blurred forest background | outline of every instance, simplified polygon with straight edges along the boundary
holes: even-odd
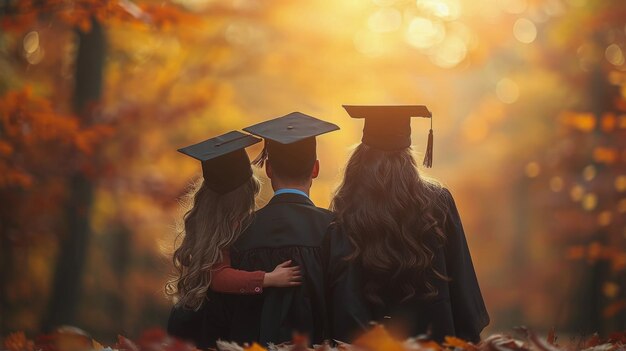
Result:
[[[312,198],[320,206],[327,206],[352,146],[359,141],[363,122],[349,119],[340,104],[426,104],[434,114],[434,167],[423,172],[440,179],[455,194],[492,322],[486,332],[507,331],[522,324],[544,332],[553,326],[561,334],[603,333],[626,328],[626,7],[624,0],[336,0],[314,1],[254,0],[99,1],[95,0],[0,0],[0,336],[19,329],[33,335],[64,323],[79,326],[102,340],[111,340],[118,334],[134,336],[147,327],[165,325],[171,304],[162,291],[171,269],[169,258],[176,234],[174,224],[181,216],[178,199],[200,173],[200,165],[175,150],[212,136],[297,110],[339,124],[342,131],[318,138],[322,174],[314,184]],[[425,150],[429,120],[413,120],[413,141],[417,154]],[[258,205],[263,205],[272,194],[266,185]],[[253,158],[261,147],[249,149]]]

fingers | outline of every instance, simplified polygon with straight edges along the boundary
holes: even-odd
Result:
[[[291,264],[292,260],[288,260],[286,261],[281,263],[276,266],[276,268],[283,268],[287,267]]]

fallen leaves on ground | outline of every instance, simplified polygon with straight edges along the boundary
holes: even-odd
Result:
[[[423,338],[410,338],[404,341],[396,339],[382,325],[377,325],[356,339],[353,344],[338,342],[333,347],[328,343],[307,348],[308,340],[305,335],[297,334],[291,343],[271,344],[265,347],[257,343],[242,345],[233,342],[217,341],[217,351],[390,351],[439,351],[444,350],[463,351],[611,351],[626,350],[626,331],[611,333],[607,339],[602,339],[598,334],[582,337],[567,345],[559,345],[554,330],[551,330],[545,338],[539,336],[529,329],[524,327],[516,328],[522,337],[518,339],[506,334],[494,334],[484,338],[480,343],[475,344],[453,336],[447,336],[442,344]],[[75,327],[64,326],[59,328],[52,333],[38,336],[35,341],[28,339],[23,332],[11,333],[2,340],[2,350],[13,351],[83,351],[87,350],[110,351],[122,350],[129,351],[199,351],[194,345],[170,336],[163,329],[157,328],[147,330],[135,341],[120,335],[116,343],[111,347],[104,346],[89,336],[87,332]]]

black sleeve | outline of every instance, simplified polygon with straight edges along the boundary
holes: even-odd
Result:
[[[358,267],[352,262],[345,259],[352,252],[353,247],[349,239],[333,224],[329,229],[323,243],[322,252],[322,258],[324,262],[325,289],[330,330],[330,338],[344,342],[349,342],[366,330],[372,318],[362,295],[361,280]]]
[[[451,305],[453,313],[456,336],[465,340],[476,342],[480,340],[480,333],[489,322],[489,317],[481,293],[460,217],[453,198],[448,190],[444,189],[448,209],[446,221],[444,226],[446,237],[445,251],[447,274],[450,279],[449,286]]]

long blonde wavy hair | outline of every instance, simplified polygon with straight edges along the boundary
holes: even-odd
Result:
[[[183,205],[188,202],[193,204],[183,217],[183,222],[177,238],[183,237],[179,247],[175,249],[172,259],[175,270],[175,275],[165,286],[166,294],[176,299],[177,304],[186,308],[197,310],[201,307],[211,283],[212,275],[212,269],[223,260],[222,251],[230,246],[249,225],[253,217],[255,206],[255,198],[260,189],[259,180],[253,175],[248,181],[234,190],[225,194],[220,194],[208,188],[202,178],[195,182],[191,190],[184,198]]]

